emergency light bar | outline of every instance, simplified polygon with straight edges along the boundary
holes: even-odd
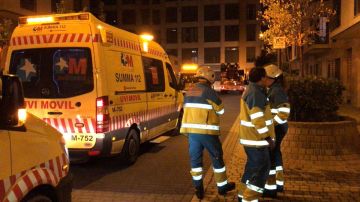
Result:
[[[65,20],[89,20],[89,14],[87,13],[83,13],[81,14],[70,15],[56,16],[48,16],[30,17],[19,17],[19,24],[23,25],[26,24],[32,25],[37,24],[41,24],[52,23]]]
[[[198,66],[197,64],[186,64],[182,65],[182,70],[197,70]]]

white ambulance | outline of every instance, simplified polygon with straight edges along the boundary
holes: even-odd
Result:
[[[32,202],[71,201],[72,178],[69,172],[69,160],[67,151],[65,147],[65,140],[59,132],[38,118],[30,114],[27,114],[24,108],[24,99],[20,81],[15,75],[1,75],[0,80],[0,178],[0,202],[12,202],[21,201]]]
[[[71,13],[54,15],[19,17],[19,23],[12,35],[5,66],[6,71],[17,75],[21,78],[25,93],[27,110],[39,117],[59,130],[65,137],[71,160],[85,160],[91,156],[109,156],[116,155],[121,153],[129,163],[135,162],[139,153],[139,145],[164,133],[179,127],[178,118],[181,113],[182,94],[178,92],[177,82],[168,56],[161,46],[153,41],[146,35],[138,35],[113,27],[102,22],[89,13]]]

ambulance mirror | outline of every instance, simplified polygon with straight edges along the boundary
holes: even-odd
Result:
[[[23,92],[22,85],[19,78],[14,75],[2,75],[0,83],[1,94],[0,101],[0,110],[1,114],[0,119],[0,128],[8,127],[19,126],[20,122],[19,120],[23,115],[25,108],[24,96]]]

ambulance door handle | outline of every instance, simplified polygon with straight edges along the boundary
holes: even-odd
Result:
[[[60,112],[48,112],[49,115],[62,115],[64,113]]]

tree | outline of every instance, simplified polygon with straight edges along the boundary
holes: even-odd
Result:
[[[263,7],[263,9],[260,13],[260,19],[262,23],[267,29],[263,32],[263,39],[266,44],[272,45],[274,37],[285,37],[286,46],[292,46],[297,47],[300,64],[300,70],[302,76],[303,74],[303,61],[302,63],[303,56],[302,47],[312,43],[314,39],[314,36],[319,35],[318,25],[317,21],[324,18],[329,19],[329,17],[335,14],[335,11],[328,6],[321,0],[259,0]]]

